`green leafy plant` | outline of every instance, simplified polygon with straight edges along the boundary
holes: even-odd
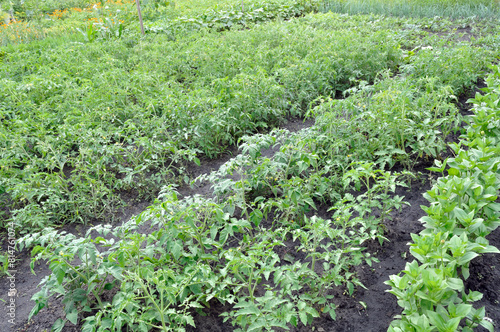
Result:
[[[390,193],[394,193],[397,186],[406,187],[406,184],[397,179],[403,175],[410,176],[413,174],[406,172],[393,174],[380,170],[374,169],[374,163],[355,162],[351,164],[351,169],[345,173],[343,179],[345,189],[352,185],[359,191],[362,185],[365,192],[355,198],[350,198],[358,203],[353,207],[359,214],[360,218],[365,219],[367,227],[362,230],[377,234],[381,245],[384,239],[383,235],[384,221],[390,216],[390,212],[394,209],[398,209],[404,204],[403,197],[397,195],[393,197]],[[378,209],[380,217],[376,218],[371,214],[374,209]]]
[[[412,234],[411,254],[418,260],[407,264],[402,276],[394,275],[386,282],[391,288],[390,292],[396,296],[403,311],[391,325],[388,331],[426,331],[434,329],[441,331],[471,331],[480,325],[492,332],[495,328],[485,315],[485,308],[476,309],[470,304],[481,299],[482,294],[478,292],[466,292],[463,281],[469,277],[469,265],[471,260],[483,253],[500,253],[498,249],[490,245],[485,237],[500,225],[497,215],[500,210],[500,205],[496,202],[500,185],[496,175],[498,166],[496,161],[498,142],[497,138],[485,134],[490,128],[481,126],[480,121],[490,112],[494,114],[498,112],[497,103],[479,103],[474,106],[478,109],[478,124],[474,123],[475,115],[469,118],[470,124],[460,143],[451,145],[456,157],[447,159],[448,175],[441,178],[424,196],[430,201],[431,205],[423,209],[429,214],[421,219],[426,228],[418,235]],[[498,99],[499,71],[495,70],[488,78],[488,95],[484,100]],[[445,165],[439,165],[434,169],[443,172]],[[483,100],[481,96],[471,101]],[[495,130],[494,124],[490,129]],[[462,148],[464,144],[468,149]]]
[[[71,234],[60,233],[49,227],[41,233],[34,233],[19,240],[20,249],[35,245],[32,251],[33,259],[31,265],[32,272],[34,273],[34,266],[37,260],[48,259],[52,274],[41,281],[42,289],[31,298],[37,303],[30,313],[29,319],[47,305],[48,298],[57,293],[63,297],[62,301],[65,305],[65,319],[58,319],[54,324],[53,329],[60,332],[68,321],[76,325],[79,320],[79,312],[90,312],[96,309],[104,309],[106,302],[101,299],[103,291],[116,287],[115,281],[119,281],[122,277],[122,269],[110,262],[102,256],[96,245],[100,244],[106,246],[113,242],[100,237],[93,240],[89,237],[85,238],[78,238]],[[100,227],[104,234],[108,234],[111,227]],[[82,262],[78,266],[72,262],[77,258]]]
[[[95,26],[94,23],[88,23],[85,29],[76,28],[76,30],[80,32],[80,33],[84,38],[86,42],[92,42],[96,40],[98,36],[98,31]]]

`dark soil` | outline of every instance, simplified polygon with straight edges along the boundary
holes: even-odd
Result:
[[[393,274],[398,274],[412,258],[408,249],[408,243],[411,239],[410,234],[417,233],[423,229],[419,219],[425,214],[419,206],[428,204],[421,194],[430,189],[436,176],[425,170],[432,163],[421,161],[414,169],[418,176],[411,184],[411,188],[399,188],[396,194],[404,196],[409,205],[392,214],[392,219],[386,222],[388,240],[381,245],[377,242],[370,243],[368,249],[381,261],[372,266],[362,265],[357,268],[357,273],[361,282],[365,285],[367,289],[358,288],[352,297],[345,295],[345,289],[341,287],[334,289],[337,319],[333,320],[325,314],[314,320],[313,324],[305,327],[292,328],[291,331],[386,331],[394,316],[400,314],[401,308],[397,305],[395,297],[385,291],[389,288],[384,283]],[[18,254],[17,272],[15,274],[15,284],[17,289],[15,319],[15,324],[8,323],[7,302],[3,307],[5,311],[0,322],[0,332],[21,331],[38,332],[49,331],[55,320],[63,316],[63,306],[59,300],[55,299],[29,322],[27,318],[34,304],[29,300],[37,290],[37,286],[41,279],[50,273],[48,266],[44,264],[35,267],[36,276],[30,272],[30,255],[25,249]],[[500,325],[500,255],[484,255],[472,261],[470,270],[471,275],[465,284],[467,288],[482,292],[485,297],[474,306],[485,306],[488,317]],[[229,309],[214,301],[209,308],[203,310],[208,316],[195,315],[196,328],[188,328],[188,331],[234,331],[229,321],[224,323],[220,314]],[[216,160],[202,160],[202,165],[190,168],[191,175],[195,176],[218,169],[222,164],[239,152],[234,147],[224,156]],[[196,194],[211,195],[210,184],[202,183],[193,188],[186,186],[179,188],[179,192],[184,196]],[[122,221],[126,221],[133,215],[145,209],[150,202],[142,201],[123,212]],[[313,121],[290,120],[284,127],[293,132],[312,125]],[[0,299],[8,301],[9,281],[5,276],[0,279]],[[490,244],[500,248],[500,228],[489,236]],[[76,234],[83,234],[87,227],[67,225],[64,230]],[[67,325],[63,331],[67,332],[80,331],[80,327]],[[464,114],[470,108],[461,102],[460,107]],[[326,219],[326,206],[319,209]],[[457,140],[457,134],[449,140]],[[273,150],[264,153],[272,154]]]

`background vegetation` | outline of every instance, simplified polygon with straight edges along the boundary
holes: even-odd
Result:
[[[48,260],[52,274],[43,280],[30,317],[44,308],[54,293],[63,296],[66,316],[55,321],[54,330],[61,331],[67,323],[82,324],[84,331],[178,329],[194,324],[193,315],[215,301],[234,306],[222,316],[243,331],[304,326],[323,313],[335,318],[335,302],[328,290],[342,286],[350,296],[361,285],[352,267],[377,261],[364,247],[369,240],[384,242],[385,223],[405,201],[394,193],[397,186],[407,186],[419,161],[438,159],[436,171],[444,172],[448,134],[459,133],[463,118],[457,107],[457,99],[476,85],[500,58],[500,33],[497,1],[437,2],[278,0],[254,1],[142,1],[147,34],[140,35],[134,0],[97,2],[73,1],[1,1],[0,54],[0,228],[13,221],[22,237],[19,248],[31,248],[35,260]],[[425,219],[435,237],[414,237],[413,255],[423,264],[408,265],[407,277],[391,277],[392,292],[405,304],[402,316],[390,326],[394,331],[453,330],[462,323],[464,332],[481,325],[491,330],[482,311],[471,308],[480,295],[467,295],[463,285],[469,260],[461,257],[455,248],[467,248],[471,260],[477,253],[496,252],[483,237],[497,226],[498,207],[492,203],[498,196],[497,166],[488,164],[483,175],[475,173],[474,199],[457,203],[460,211],[449,214],[429,210],[439,227]],[[492,140],[479,141],[483,135],[496,136],[496,128],[485,124],[497,116],[498,75],[490,77],[487,97],[476,97],[478,115],[468,122],[467,136],[471,147],[496,159]],[[119,208],[133,205],[137,199],[156,200],[146,211],[119,227],[97,225],[80,238],[55,229],[63,224],[114,222]],[[205,158],[215,158],[236,144],[242,152],[212,173],[193,179],[188,170]],[[210,181],[215,197],[180,197],[175,187],[198,181]],[[314,118],[314,126],[297,133],[276,129],[289,117]],[[466,166],[475,156],[449,161],[465,181],[472,176]],[[432,298],[431,283],[434,275],[442,276],[443,301]],[[320,218],[314,214],[320,205],[327,208],[330,218]],[[423,285],[412,270],[427,271]],[[276,148],[274,156],[262,156],[262,149]],[[279,254],[280,246],[300,255]],[[136,230],[153,224],[148,235]],[[417,248],[421,245],[430,250],[424,255]],[[6,255],[0,255],[0,262],[5,269]],[[112,294],[112,301],[104,301],[104,294]],[[482,221],[471,217],[478,211]],[[405,289],[411,283],[412,297]],[[485,114],[481,102],[489,104]],[[466,153],[455,146],[455,154]]]

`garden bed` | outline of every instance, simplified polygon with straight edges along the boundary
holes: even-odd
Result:
[[[417,305],[404,308],[401,325],[421,314],[419,324],[441,324],[436,315],[459,306],[463,326],[466,311],[474,313],[468,303],[486,306],[486,317],[479,312],[470,325],[500,321],[498,306],[499,259],[486,244],[485,233],[492,246],[499,247],[491,180],[485,193],[473,191],[494,210],[481,211],[486,226],[469,226],[461,213],[460,222],[468,227],[436,233],[442,248],[422,258],[418,244],[408,245],[425,226],[427,237],[433,230],[429,217],[420,223],[430,196],[422,196],[438,183],[440,162],[452,160],[452,175],[460,174],[450,143],[460,140],[475,150],[480,139],[493,146],[496,133],[495,105],[487,104],[488,123],[481,114],[464,135],[464,116],[470,115],[466,99],[498,58],[498,27],[468,19],[458,23],[435,18],[424,20],[327,14],[224,31],[188,27],[181,33],[171,30],[141,38],[105,37],[66,47],[56,46],[41,53],[43,42],[29,50],[12,47],[2,54],[0,96],[2,132],[9,139],[0,143],[2,227],[16,226],[20,251],[16,265],[16,324],[0,323],[0,330],[43,331],[54,325],[56,331],[160,330],[225,331],[273,329],[299,331],[381,331],[398,325],[401,309],[389,286],[415,255],[422,263],[423,274],[435,273],[455,256],[440,257],[467,231],[475,241],[467,255],[475,260],[455,259],[460,267],[447,269],[448,297],[435,305],[426,287],[416,294]],[[450,292],[463,289],[460,277],[466,279],[465,288],[485,294],[461,301]],[[5,275],[0,286],[0,299],[13,298]],[[29,250],[34,258],[35,276],[30,273]],[[404,307],[398,288],[406,285],[390,285]],[[490,89],[496,87],[494,78],[488,79]],[[58,230],[54,225],[69,223]]]

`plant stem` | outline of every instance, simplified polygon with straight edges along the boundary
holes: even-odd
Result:
[[[69,267],[83,279],[84,279],[85,284],[88,284],[88,279],[76,269],[63,258],[61,258],[64,263]],[[95,296],[99,306],[99,308],[103,309],[104,308],[102,304],[102,302],[100,298],[96,292],[94,288],[92,291],[92,292],[94,296]]]
[[[138,12],[139,20],[140,20],[141,32],[144,37],[145,34],[143,22],[142,16],[141,9],[140,5],[139,0],[136,0],[136,3]]]

